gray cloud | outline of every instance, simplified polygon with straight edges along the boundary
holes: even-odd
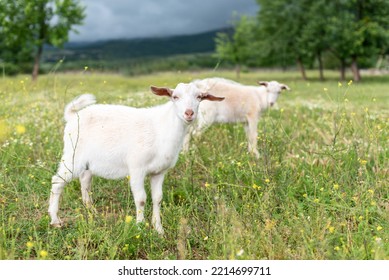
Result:
[[[92,41],[105,39],[126,38],[135,38],[189,34],[197,33],[224,27],[230,25],[234,17],[233,14],[241,15],[245,14],[252,15],[256,14],[258,7],[255,0],[195,0],[191,1],[177,0],[93,0],[82,0],[81,2],[86,8],[86,17],[83,25],[74,27],[78,30],[79,34],[70,33],[70,41]]]

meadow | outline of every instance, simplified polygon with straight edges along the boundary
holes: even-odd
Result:
[[[277,80],[288,85],[293,90],[281,94],[276,106],[263,114],[258,127],[258,146],[261,155],[259,161],[247,153],[247,144],[242,124],[215,125],[194,141],[189,154],[181,154],[176,166],[168,172],[164,184],[164,196],[161,210],[165,235],[161,238],[151,226],[151,205],[148,181],[146,185],[149,197],[146,206],[146,223],[135,224],[135,207],[128,184],[128,178],[114,181],[95,177],[92,185],[94,208],[88,209],[82,205],[79,181],[72,181],[64,190],[59,215],[66,224],[61,228],[51,228],[47,211],[52,177],[56,171],[62,152],[63,122],[63,107],[77,95],[87,92],[95,94],[99,103],[112,103],[140,107],[164,103],[166,99],[154,96],[149,89],[150,85],[174,87],[178,82],[188,82],[196,78],[218,76],[235,79],[235,73],[226,71],[170,72],[131,77],[94,73],[86,68],[82,71],[65,74],[53,73],[42,76],[34,84],[28,76],[0,77],[0,259],[264,259],[369,259],[389,259],[389,190],[388,185],[389,77],[365,77],[361,83],[338,82],[337,73],[328,71],[324,83],[314,79],[302,81],[297,72],[255,71],[241,74],[240,83],[253,84],[258,80]],[[308,71],[308,76],[313,77],[316,73]]]

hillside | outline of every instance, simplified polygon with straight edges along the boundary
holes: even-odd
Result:
[[[45,51],[44,56],[44,61],[49,62],[58,60],[64,58],[68,61],[87,60],[98,60],[102,61],[123,60],[138,58],[153,57],[161,57],[184,54],[203,53],[209,53],[214,51],[215,47],[214,39],[217,33],[222,32],[228,32],[232,29],[227,28],[198,34],[156,38],[132,39],[123,39],[100,41],[89,43],[69,43],[62,49],[48,47]]]

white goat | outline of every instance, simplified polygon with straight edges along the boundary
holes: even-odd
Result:
[[[51,217],[51,225],[61,227],[61,222],[57,215],[59,206],[59,199],[65,185],[73,179],[78,177],[80,181],[83,202],[89,206],[92,202],[90,195],[92,174],[109,179],[117,179],[130,175],[130,183],[136,206],[136,219],[138,223],[144,220],[144,207],[146,199],[146,193],[144,189],[144,180],[146,175],[150,175],[153,206],[153,212],[152,221],[155,228],[159,233],[163,233],[160,215],[160,205],[162,197],[162,187],[164,176],[168,169],[175,165],[188,127],[197,116],[198,108],[201,100],[222,101],[223,97],[215,97],[199,90],[193,83],[187,84],[180,83],[174,90],[162,87],[150,87],[153,93],[160,96],[169,96],[171,100],[165,104],[150,108],[135,108],[118,105],[91,105],[96,102],[94,96],[89,94],[82,95],[68,104],[65,109],[64,148],[63,154],[57,173],[52,178],[52,186],[48,211]]]
[[[248,150],[258,158],[259,154],[257,147],[257,127],[260,115],[265,109],[274,105],[279,95],[282,90],[290,90],[290,88],[284,84],[281,84],[275,81],[267,82],[258,82],[260,86],[248,86],[229,80],[221,78],[210,78],[206,79],[193,81],[200,88],[215,96],[224,96],[225,100],[220,103],[213,103],[205,102],[200,105],[198,119],[196,123],[188,132],[184,140],[184,152],[189,150],[191,135],[198,135],[214,123],[227,123],[246,122],[245,130],[248,140]]]

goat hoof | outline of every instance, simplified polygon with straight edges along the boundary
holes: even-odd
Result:
[[[161,227],[155,227],[155,229],[160,237],[163,237],[164,235],[164,229]]]
[[[62,224],[60,223],[54,223],[56,224],[51,224],[52,227],[57,228],[62,228]]]
[[[59,220],[50,223],[51,226],[55,228],[62,228],[63,224],[63,223],[62,221],[58,219]]]

